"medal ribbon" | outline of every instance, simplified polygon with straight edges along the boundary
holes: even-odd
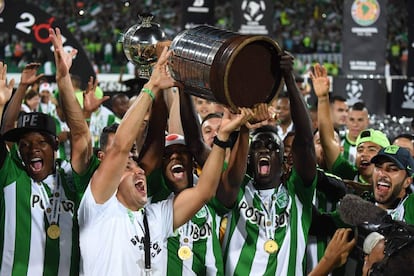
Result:
[[[59,217],[59,206],[61,202],[61,178],[59,172],[60,166],[58,165],[57,164],[55,177],[53,181],[53,189],[52,196],[53,200],[51,204],[50,199],[47,192],[43,182],[38,183],[45,209],[44,208],[46,218],[47,218],[49,225],[54,224],[58,225]],[[50,210],[50,212],[47,211]]]
[[[143,214],[143,217],[144,229],[140,223],[138,217],[131,210],[127,209],[127,213],[130,220],[134,227],[136,235],[138,236],[138,230],[137,232],[138,227],[140,228],[144,235],[144,253],[145,271],[145,275],[151,275],[151,265],[150,244],[150,234],[147,217],[145,209],[141,209]]]
[[[266,237],[269,241],[269,239],[274,240],[274,230],[275,232],[274,225],[276,209],[273,203],[275,198],[275,194],[272,194],[269,201],[269,206],[270,210],[269,211],[267,207],[266,209],[266,205],[260,200],[262,207],[265,211],[265,231]]]
[[[192,242],[191,229],[190,231],[192,223],[191,220],[191,218],[187,223],[181,226],[180,229],[179,234],[180,232],[180,244],[181,246],[185,245],[189,246]]]

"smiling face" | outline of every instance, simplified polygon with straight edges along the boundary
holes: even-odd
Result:
[[[117,197],[121,203],[128,208],[135,211],[145,206],[147,202],[147,187],[145,173],[143,169],[139,166],[130,158],[129,159],[126,168],[121,180],[117,193]]]
[[[25,163],[26,171],[30,177],[36,181],[41,181],[54,171],[54,145],[55,141],[52,136],[44,134],[37,132],[30,132],[23,135],[18,142],[18,146],[22,161]]]
[[[175,144],[167,147],[165,149],[163,161],[163,173],[169,185],[173,192],[177,194],[184,189],[192,185],[192,171],[193,167],[192,158],[188,150],[185,145],[179,144]]]
[[[360,175],[367,181],[372,177],[374,166],[371,162],[371,159],[376,155],[377,155],[381,148],[379,145],[371,142],[362,142],[364,143],[360,143],[357,147],[356,162],[356,166]]]
[[[283,152],[283,144],[279,137],[274,132],[260,132],[251,138],[249,162],[255,181],[256,189],[268,189],[277,187],[280,183],[280,179],[282,172]]]
[[[406,189],[410,184],[412,180],[411,178],[407,176],[407,172],[405,170],[398,168],[396,164],[385,158],[376,163],[373,175],[373,179],[374,185],[373,189],[376,202],[382,207],[388,209],[393,207],[394,203],[398,200],[402,198],[406,195]]]

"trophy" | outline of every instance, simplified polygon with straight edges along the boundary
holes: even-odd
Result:
[[[174,38],[170,46],[172,53],[169,63],[169,69],[173,77],[184,85],[184,92],[222,104],[236,111],[238,107],[253,107],[259,103],[269,103],[283,87],[284,83],[280,66],[280,57],[283,51],[274,40],[267,36],[253,35],[244,35],[206,25],[202,25],[183,31]]]
[[[139,15],[141,23],[131,26],[123,35],[120,40],[123,44],[123,49],[127,59],[137,66],[139,70],[139,77],[145,79],[149,79],[152,71],[152,66],[157,61],[156,48],[157,42],[165,40],[166,36],[163,30],[161,29],[159,24],[152,22],[153,17],[151,14]]]

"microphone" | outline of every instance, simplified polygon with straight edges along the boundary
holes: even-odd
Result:
[[[346,194],[340,202],[337,210],[342,221],[348,224],[353,226],[357,226],[365,223],[374,224],[381,224],[388,215],[386,211],[376,206],[372,203],[367,201],[356,195],[350,194]]]

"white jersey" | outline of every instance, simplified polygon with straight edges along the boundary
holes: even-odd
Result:
[[[101,276],[106,275],[110,276],[117,275],[145,275],[144,244],[144,239],[145,229],[143,221],[143,210],[133,212],[129,210],[119,202],[115,194],[104,204],[97,204],[93,197],[90,187],[88,187],[81,202],[79,209],[80,244],[82,260],[81,263],[81,274],[90,276],[95,275]],[[170,199],[154,204],[149,204],[145,207],[150,231],[151,249],[151,259],[152,275],[166,275],[166,266],[167,252],[164,246],[165,241],[173,232],[173,201]]]

